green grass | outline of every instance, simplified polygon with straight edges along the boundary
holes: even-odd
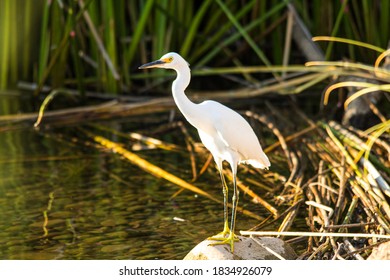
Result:
[[[68,0],[60,1],[36,0],[34,4],[20,0],[5,0],[0,3],[0,29],[2,36],[0,47],[0,55],[2,62],[0,69],[0,89],[14,88],[19,80],[34,82],[39,85],[48,85],[53,88],[68,87],[77,88],[82,94],[87,90],[94,90],[115,93],[133,94],[140,85],[137,66],[170,51],[180,52],[191,64],[194,69],[207,66],[230,67],[240,65],[256,66],[267,65],[279,65],[283,60],[285,42],[287,4],[292,3],[313,36],[331,36],[363,42],[386,50],[390,23],[389,16],[390,6],[389,1],[286,1],[264,1],[260,0],[234,1],[207,0],[203,1],[187,0],[184,4],[182,0],[98,1],[93,0],[75,1]],[[364,62],[372,61],[375,57],[373,53],[356,45],[333,42],[320,42],[330,61],[346,57]],[[300,56],[299,51],[293,48],[289,53]],[[149,84],[149,80],[145,78],[143,84]],[[88,15],[83,15],[83,7]],[[249,75],[242,79],[252,79]],[[22,20],[15,20],[22,15]]]

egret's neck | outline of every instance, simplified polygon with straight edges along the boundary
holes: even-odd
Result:
[[[191,76],[189,67],[187,66],[175,71],[177,72],[177,77],[174,81],[172,85],[172,93],[176,104],[189,123],[190,123],[197,128],[196,122],[196,118],[197,104],[193,103],[192,101],[188,99],[184,92],[190,82]]]

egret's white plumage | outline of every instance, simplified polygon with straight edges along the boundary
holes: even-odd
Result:
[[[208,100],[198,104],[194,103],[188,99],[184,92],[189,84],[191,77],[189,65],[178,53],[171,52],[166,54],[156,61],[142,65],[139,69],[152,68],[161,68],[172,69],[177,72],[177,76],[172,85],[172,91],[173,97],[179,109],[190,124],[197,128],[201,141],[212,154],[220,172],[224,191],[225,205],[224,213],[225,223],[223,232],[215,239],[231,245],[231,249],[233,252],[233,245],[236,240],[234,233],[236,209],[238,201],[238,191],[236,185],[236,180],[237,166],[241,163],[249,164],[257,168],[268,168],[270,163],[268,158],[263,151],[257,137],[249,124],[241,115],[229,108],[217,102]],[[231,228],[227,224],[227,187],[222,173],[223,161],[227,161],[232,168],[234,188]],[[228,233],[229,237],[225,238]]]

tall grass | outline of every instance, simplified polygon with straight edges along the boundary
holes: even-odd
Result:
[[[9,40],[10,40],[11,27],[10,26],[10,15],[12,11],[11,8],[10,1],[6,1],[1,3],[0,10],[0,17],[3,19],[1,23],[1,26],[4,31],[2,32],[3,36],[1,52],[1,60],[2,62],[0,68],[1,66],[0,84],[2,85],[6,84],[8,80],[12,80],[8,78],[8,69],[10,52],[11,48]]]
[[[87,89],[116,93],[134,93],[140,83],[138,79],[147,75],[136,70],[138,65],[161,56],[164,52],[173,51],[180,52],[191,64],[194,69],[205,66],[262,65],[277,65],[282,63],[285,39],[287,4],[292,2],[313,36],[330,35],[357,40],[385,48],[388,42],[390,1],[327,1],[313,0],[293,1],[261,0],[229,1],[211,0],[200,1],[162,0],[119,1],[71,0],[56,1],[50,0],[24,1],[0,0],[0,32],[2,39],[0,46],[0,88],[13,88],[19,80],[33,81],[40,85],[48,85],[54,88],[63,87],[71,87],[83,92]],[[345,57],[362,61],[371,61],[376,56],[372,52],[350,45],[331,43],[319,43],[326,49],[329,59],[338,59]],[[301,56],[293,48],[292,56]]]
[[[34,24],[37,20],[39,15],[38,11],[41,9],[41,3],[34,4],[30,1],[16,0],[4,0],[0,2],[0,34],[1,38],[0,43],[0,89],[10,88],[14,88],[17,81],[21,79],[32,81],[33,77],[33,64],[37,58],[37,54],[35,53],[37,40],[34,36]]]

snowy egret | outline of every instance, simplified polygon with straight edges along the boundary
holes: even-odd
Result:
[[[177,72],[177,76],[172,85],[172,92],[174,100],[179,109],[190,124],[192,124],[198,131],[200,138],[204,145],[212,154],[220,174],[223,189],[224,201],[224,228],[222,232],[208,239],[219,241],[211,245],[229,244],[232,252],[234,249],[234,242],[239,240],[234,234],[239,193],[236,182],[237,167],[241,163],[249,164],[257,168],[268,168],[270,165],[269,159],[263,151],[257,137],[249,124],[241,115],[229,108],[215,101],[207,100],[199,104],[194,103],[188,99],[184,92],[190,82],[191,77],[189,65],[179,54],[171,52],[164,55],[158,60],[140,66],[139,69],[158,68],[172,69]],[[232,211],[230,229],[228,222],[228,188],[223,173],[223,161],[227,161],[230,165],[233,177]]]

